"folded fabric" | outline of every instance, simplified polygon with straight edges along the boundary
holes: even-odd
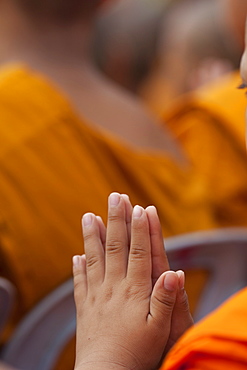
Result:
[[[242,370],[247,369],[247,287],[233,296],[220,307],[211,314],[189,330],[184,335],[173,348],[167,356],[161,370],[222,370],[228,369],[235,370]]]

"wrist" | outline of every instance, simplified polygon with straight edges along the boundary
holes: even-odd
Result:
[[[126,352],[122,347],[120,351],[117,351],[115,346],[115,350],[110,350],[106,347],[102,352],[102,348],[100,351],[96,351],[86,354],[81,354],[80,358],[77,355],[77,359],[79,358],[83,359],[80,361],[76,361],[75,365],[74,370],[137,370],[143,368],[140,366],[138,366],[137,361],[131,357],[129,351]]]

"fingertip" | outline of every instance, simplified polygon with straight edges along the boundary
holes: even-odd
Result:
[[[157,213],[157,210],[155,206],[154,205],[150,205],[145,208],[145,209],[147,212],[151,211]]]
[[[86,258],[85,253],[84,255],[80,256],[82,255],[75,255],[72,257],[72,261],[73,269],[76,270],[80,269],[82,268],[85,261],[86,261]]]
[[[121,195],[119,193],[115,192],[114,192],[110,194],[108,200],[109,207],[114,207],[118,206],[118,203],[119,205],[121,199]]]
[[[163,241],[162,230],[159,217],[157,210],[157,208],[153,205],[149,205],[151,206],[146,207],[145,211],[147,215],[149,221],[151,233],[159,235],[159,238],[162,238]]]
[[[82,218],[82,227],[85,228],[92,225],[93,221],[93,220],[95,216],[93,213],[88,213],[90,212],[86,213],[85,213]]]
[[[133,219],[137,219],[141,218],[142,215],[144,211],[143,207],[139,206],[140,205],[135,205],[133,211],[132,215]]]
[[[72,259],[73,267],[76,268],[80,265],[80,256],[78,255],[76,255],[72,257]]]
[[[178,277],[178,285],[179,289],[184,289],[185,283],[185,275],[184,271],[180,270],[179,270],[177,271],[176,272],[176,273]]]
[[[100,227],[105,226],[103,220],[101,216],[97,215],[96,218]]]
[[[104,247],[106,240],[106,228],[104,223],[101,217],[102,216],[96,216],[96,217],[98,224],[99,229],[100,237],[103,247]]]
[[[83,255],[76,255],[72,257],[73,265],[73,278],[74,292],[74,296],[76,305],[76,307],[78,303],[82,301],[82,297],[86,295],[87,289],[87,281],[86,262],[86,258],[85,254]]]
[[[170,291],[168,292],[173,292],[177,290],[178,286],[178,276],[176,272],[172,271],[166,271],[164,274],[164,280],[163,282],[165,290]]]
[[[129,201],[129,196],[126,194],[121,194],[121,197],[128,201]]]
[[[132,212],[133,208],[128,195],[126,194],[121,194],[121,196],[125,205],[125,214],[127,223],[130,223],[132,218]]]

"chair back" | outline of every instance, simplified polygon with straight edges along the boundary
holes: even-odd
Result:
[[[208,271],[208,278],[206,283],[202,290],[193,316],[196,322],[217,307],[230,296],[247,285],[247,228],[225,228],[208,231],[196,232],[168,238],[164,241],[171,269],[177,270],[178,269],[187,270],[200,269]]]
[[[76,324],[76,315],[73,292],[73,282],[71,278],[51,293],[34,308],[23,320],[17,328],[10,340],[3,349],[0,355],[1,360],[19,369],[28,370],[49,370],[53,369],[61,353],[66,345],[75,334]]]

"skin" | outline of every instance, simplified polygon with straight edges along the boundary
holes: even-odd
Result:
[[[189,309],[187,297],[184,287],[184,273],[180,271],[169,271],[169,266],[165,252],[159,219],[155,207],[151,206],[145,209],[139,206],[132,207],[128,197],[114,192],[109,198],[108,220],[106,229],[100,217],[90,213],[83,216],[83,230],[85,255],[73,257],[73,266],[75,293],[75,299],[77,310],[77,333],[76,370],[99,369],[143,369],[157,369],[167,352],[188,327],[193,324]]]

